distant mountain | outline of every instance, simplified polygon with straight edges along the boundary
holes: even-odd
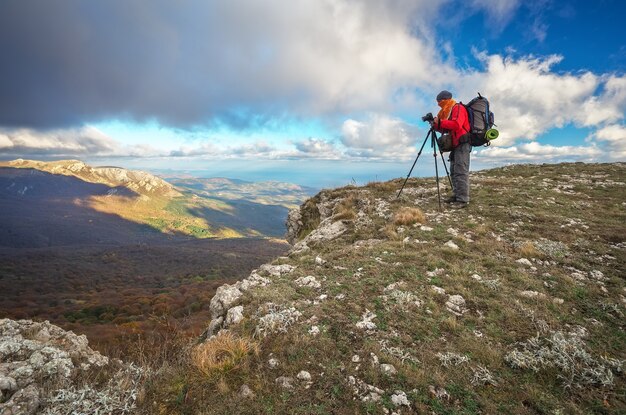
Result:
[[[160,178],[146,172],[129,170],[117,167],[92,167],[79,160],[65,160],[48,162],[32,160],[18,159],[0,164],[0,166],[19,168],[29,168],[58,175],[71,176],[75,177],[87,182],[103,184],[113,187],[118,187],[123,186],[139,194],[150,196],[152,195],[173,197],[180,196],[180,193],[174,189],[172,185]]]
[[[118,197],[135,198],[137,194],[124,187],[111,187],[103,184],[91,183],[69,176],[57,175],[33,169],[21,169],[0,167],[0,247],[13,247],[17,248],[71,245],[133,243],[155,239],[163,236],[159,231],[147,225],[127,220],[119,216],[103,213],[89,206],[88,201],[93,198],[106,198],[115,193]]]
[[[99,243],[131,243],[159,237],[237,237],[258,236],[283,237],[288,208],[295,206],[312,194],[299,186],[281,183],[264,183],[260,184],[223,179],[179,179],[173,184],[146,172],[128,170],[117,167],[92,167],[78,160],[68,160],[49,162],[18,159],[0,164],[0,246],[28,247]]]

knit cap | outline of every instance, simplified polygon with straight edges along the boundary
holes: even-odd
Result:
[[[451,99],[452,97],[452,93],[446,90],[443,90],[437,95],[436,100],[439,101],[446,99]]]

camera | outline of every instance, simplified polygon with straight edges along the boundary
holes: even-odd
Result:
[[[433,114],[429,112],[421,118],[424,122],[433,122],[434,120]]]

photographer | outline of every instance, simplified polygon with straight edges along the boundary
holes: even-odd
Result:
[[[449,91],[443,90],[436,97],[438,105],[441,109],[438,114],[433,120],[431,124],[435,130],[444,133],[450,133],[452,141],[452,148],[449,159],[450,163],[450,171],[453,185],[452,196],[445,201],[453,208],[457,209],[466,207],[469,202],[469,175],[471,144],[469,138],[466,133],[470,128],[467,111],[464,106],[458,104],[452,99],[452,95]]]

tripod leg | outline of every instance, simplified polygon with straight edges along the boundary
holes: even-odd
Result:
[[[431,131],[433,131],[431,128],[427,134],[425,138],[414,162],[401,188],[398,193],[396,198],[400,198],[399,197],[402,192],[405,186],[421,154]]]
[[[437,149],[436,136],[434,132],[435,131],[432,131],[431,142],[431,144],[433,148],[433,153],[435,166],[436,176],[437,192],[438,196],[439,210],[442,211],[441,196],[440,192],[439,179],[438,172],[437,153]]]

